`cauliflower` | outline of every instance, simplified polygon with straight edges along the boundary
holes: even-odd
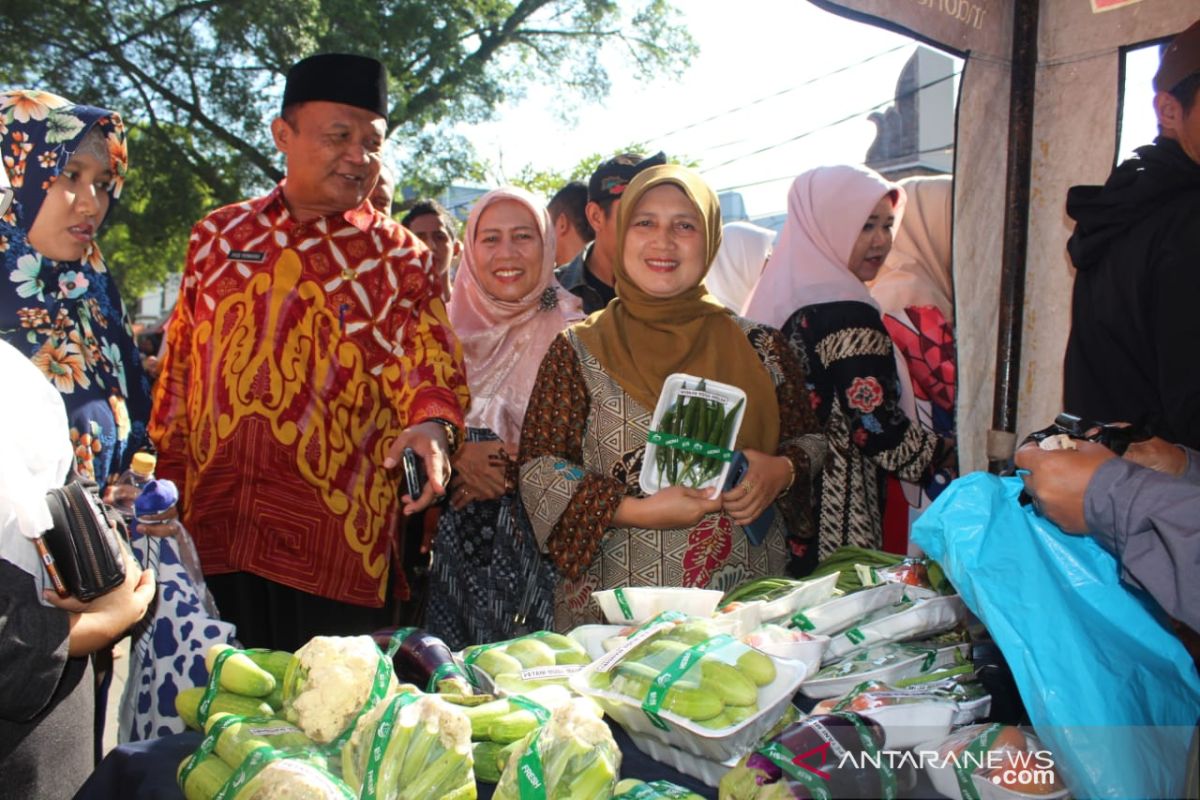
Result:
[[[296,724],[313,740],[322,743],[330,743],[352,725],[357,715],[370,698],[378,669],[382,663],[389,670],[386,696],[396,691],[397,683],[390,665],[369,635],[350,637],[315,637],[297,651],[294,657],[292,674],[285,682],[285,708],[287,719]]]

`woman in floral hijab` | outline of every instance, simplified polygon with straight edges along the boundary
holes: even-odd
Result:
[[[150,409],[149,392],[122,300],[93,237],[120,194],[127,166],[124,125],[117,113],[72,103],[56,95],[34,90],[12,90],[0,94],[0,150],[16,199],[0,222],[0,251],[5,277],[0,279],[0,336],[28,356],[62,394],[66,405],[78,472],[103,484],[120,473],[134,447],[147,441],[144,424]],[[83,163],[96,165],[97,175],[84,174]]]
[[[121,191],[127,166],[124,125],[117,113],[72,103],[56,95],[34,90],[0,92],[0,151],[15,194],[13,206],[0,220],[0,253],[7,279],[0,278],[0,334],[25,355],[61,393],[66,406],[77,472],[104,485],[121,473],[137,450],[149,443],[144,426],[150,411],[149,389],[122,300],[94,238]],[[204,655],[210,645],[231,640],[234,626],[215,618],[204,604],[204,595],[182,565],[176,538],[164,538],[179,530],[173,524],[135,527],[132,546],[139,561],[157,572],[158,605],[144,632],[131,645],[128,676],[120,710],[119,740],[140,740],[184,730],[173,706],[178,689],[197,684],[196,676],[205,674]],[[97,654],[97,741],[101,741],[111,660]]]

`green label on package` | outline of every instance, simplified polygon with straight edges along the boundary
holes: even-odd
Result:
[[[352,720],[342,732],[324,748],[330,753],[337,755],[345,743],[350,737],[360,718],[386,697],[393,674],[391,661],[387,657],[380,653],[371,691],[362,707],[354,716]]]
[[[623,588],[619,587],[614,590],[614,595],[624,619],[631,622],[633,621],[633,613],[627,599]]]
[[[617,796],[613,800],[661,800],[665,798],[669,800],[675,800],[692,797],[694,793],[668,782],[659,780],[641,784]]]
[[[980,795],[971,777],[974,765],[986,763],[985,754],[989,751],[998,736],[1003,725],[999,723],[994,723],[985,729],[963,750],[960,758],[955,760],[954,767],[955,775],[963,800],[980,800]]]
[[[444,679],[453,676],[461,677],[465,680],[470,680],[463,672],[455,662],[451,661],[440,664],[431,675],[427,685],[426,691],[430,693],[435,693],[439,682]]]
[[[239,651],[235,649],[228,649],[223,651],[216,657],[207,686],[198,706],[197,719],[201,729],[205,726],[211,710],[211,706],[220,688],[220,676],[225,660]]]
[[[508,698],[512,704],[522,709],[530,711],[535,717],[539,724],[543,724],[549,720],[550,716],[550,711],[538,703],[525,697],[518,695],[513,695]]]
[[[642,703],[642,708],[653,725],[663,730],[670,730],[669,726],[659,714],[672,686],[678,681],[707,654],[725,647],[738,641],[731,636],[722,634],[695,645],[683,652],[653,680]]]
[[[803,756],[798,756],[777,741],[773,741],[756,751],[781,769],[788,778],[800,784],[805,788],[812,800],[833,800],[827,783],[828,775],[819,769],[825,762],[815,766],[808,766]]]
[[[790,620],[793,626],[798,629],[806,632],[814,630],[816,626],[803,612],[798,612],[792,616]]]
[[[846,631],[845,635],[848,640],[855,645],[860,644],[866,639],[865,634],[855,626]]]
[[[390,638],[385,654],[390,658],[396,654],[404,641],[410,634],[418,629],[414,627],[404,627],[396,630]]]
[[[362,777],[361,800],[376,800],[377,792],[378,774],[400,710],[419,699],[420,695],[414,693],[395,696],[383,711],[372,738],[369,757]]]
[[[541,730],[539,729],[531,737],[527,751],[517,760],[517,784],[519,800],[546,800],[548,796],[540,754],[538,748]]]
[[[647,433],[647,441],[661,447],[666,447],[683,451],[726,462],[732,461],[733,451],[725,449],[717,445],[689,438],[681,435],[652,430]]]

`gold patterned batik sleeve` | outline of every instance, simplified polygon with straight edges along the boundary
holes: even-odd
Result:
[[[539,544],[547,551],[562,574],[574,579],[590,564],[625,492],[623,485],[615,479],[588,472],[583,466],[582,444],[590,403],[587,387],[575,352],[564,334],[553,341],[542,362],[526,412],[519,455],[521,496]]]

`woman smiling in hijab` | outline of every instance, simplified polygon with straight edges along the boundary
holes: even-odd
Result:
[[[443,638],[453,649],[512,637],[521,622],[536,631],[552,624],[553,570],[538,552],[516,492],[515,456],[537,367],[551,342],[568,325],[581,319],[580,301],[561,287],[554,278],[554,231],[545,207],[522,189],[502,188],[487,193],[475,203],[466,225],[463,252],[448,310],[452,326],[462,343],[472,404],[467,413],[468,439],[454,455],[449,508],[441,516],[434,545],[426,628]]]
[[[555,624],[560,630],[596,618],[592,591],[623,586],[684,586],[728,589],[746,579],[785,571],[788,538],[809,535],[809,478],[824,456],[824,442],[804,391],[800,366],[777,331],[737,318],[707,293],[702,282],[721,242],[720,209],[714,193],[693,171],[667,164],[642,171],[625,190],[619,212],[615,302],[558,336],[543,359],[526,415],[521,444],[521,492],[540,546],[547,550],[562,576],[556,592]],[[735,445],[745,453],[751,467],[739,486],[713,499],[709,492],[674,485],[646,497],[638,483],[651,416],[665,379],[672,373],[685,373],[738,386],[747,393],[746,414]],[[741,529],[774,503],[780,510],[762,546],[752,546]]]
[[[891,247],[893,228],[904,207],[905,191],[867,168],[829,165],[800,174],[789,191],[788,216],[771,259],[744,311],[750,318],[781,327],[796,353],[804,359],[811,398],[829,436],[830,457],[820,478],[819,507],[820,558],[845,545],[877,549],[882,546],[882,484],[888,472],[913,482],[927,477],[931,469],[953,455],[953,443],[914,423],[911,383],[865,284],[877,275]],[[817,553],[807,553],[794,570],[806,574],[816,565]]]

